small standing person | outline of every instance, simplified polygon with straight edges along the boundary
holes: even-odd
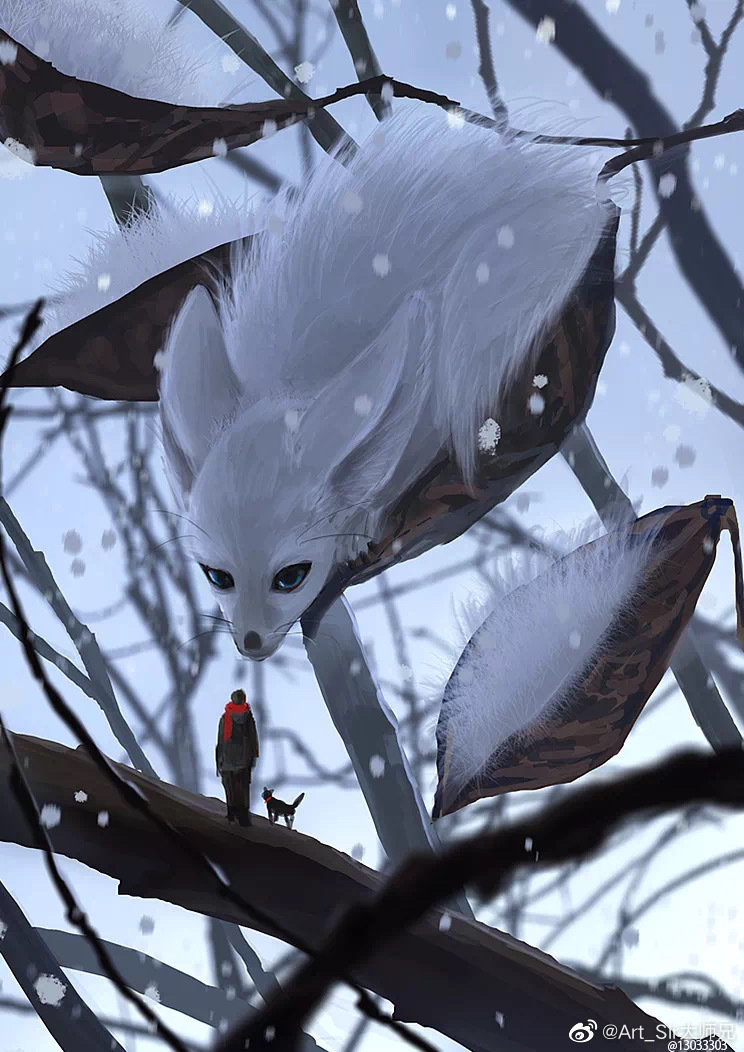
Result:
[[[228,820],[246,826],[251,824],[250,807],[250,787],[252,772],[259,755],[258,738],[256,724],[244,690],[238,689],[232,692],[231,699],[219,721],[218,736],[215,755],[217,772],[220,776],[225,790]]]

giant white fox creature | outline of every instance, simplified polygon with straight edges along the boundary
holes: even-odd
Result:
[[[381,124],[348,165],[326,155],[300,192],[278,197],[267,229],[255,235],[250,249],[235,255],[229,280],[214,294],[200,285],[184,300],[158,357],[164,465],[180,510],[190,521],[192,550],[211,584],[242,655],[261,660],[274,653],[338,567],[376,540],[387,509],[446,450],[469,483],[475,478],[480,428],[508,397],[509,378],[538,354],[542,339],[586,269],[608,219],[608,204],[597,195],[595,159],[582,148],[529,143],[471,125],[432,107],[404,102],[394,116]],[[223,206],[210,218],[182,208],[147,216],[94,251],[78,295],[70,286],[55,325],[67,325],[150,276],[191,255],[256,229],[246,209]],[[102,19],[96,33],[97,70],[88,70],[67,10],[94,5],[96,0],[41,1],[38,14],[51,43],[51,59],[62,68],[133,92],[130,63],[112,63],[117,76],[107,77],[103,52],[114,49],[117,21]],[[39,46],[30,0],[0,0],[0,14],[29,46]],[[174,46],[157,68],[179,69],[186,59]],[[174,98],[178,85],[149,83],[149,95]],[[102,295],[95,271],[105,271],[111,288]]]
[[[595,175],[579,149],[527,145],[472,126],[453,127],[445,114],[416,108],[381,125],[348,168],[327,157],[298,196],[280,200],[280,217],[233,266],[231,279],[214,301],[203,286],[188,295],[164,347],[160,394],[165,463],[175,495],[194,526],[193,552],[214,589],[241,653],[257,660],[271,655],[321,590],[332,571],[376,539],[384,511],[447,448],[469,482],[474,476],[480,427],[508,394],[508,379],[538,348],[548,326],[555,321],[596,247],[608,215],[595,190]]]

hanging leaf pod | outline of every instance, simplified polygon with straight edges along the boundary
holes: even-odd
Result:
[[[569,782],[604,763],[618,753],[643,708],[669,666],[676,645],[689,622],[712,567],[721,530],[729,530],[734,553],[737,636],[744,649],[744,583],[738,527],[732,500],[708,495],[695,505],[663,507],[580,547],[498,601],[466,645],[444,689],[437,731],[438,784],[433,809],[434,820],[487,796]]]

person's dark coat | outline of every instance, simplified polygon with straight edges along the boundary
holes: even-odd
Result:
[[[252,772],[259,755],[257,728],[250,708],[247,704],[243,706],[228,705],[225,715],[220,718],[215,756],[217,772],[220,776],[224,787],[229,820],[236,820],[242,825],[250,825],[250,788]],[[225,739],[227,716],[229,716],[229,738]]]

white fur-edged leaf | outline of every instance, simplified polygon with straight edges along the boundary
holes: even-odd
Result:
[[[260,262],[239,267],[224,309],[228,348],[236,372],[246,384],[259,374],[264,387],[275,388],[291,383],[320,388],[375,340],[403,299],[417,289],[439,305],[436,338],[431,362],[433,414],[443,443],[451,446],[466,477],[472,476],[478,451],[478,430],[495,412],[506,381],[520,364],[537,352],[540,337],[559,313],[582,274],[596,246],[608,214],[595,189],[596,173],[580,150],[507,141],[488,130],[469,125],[453,130],[442,112],[416,104],[383,123],[347,168],[325,157],[301,195],[275,205],[284,214],[281,232],[261,234]]]
[[[256,230],[259,220],[247,200],[233,201],[223,197],[217,197],[207,205],[197,200],[182,202],[169,198],[164,199],[161,207],[140,215],[124,228],[115,227],[103,232],[96,232],[85,259],[76,261],[78,267],[56,278],[50,289],[51,294],[61,298],[45,307],[44,323],[31,346],[37,346],[51,335],[113,302],[154,276],[186,260],[227,242],[249,235]]]
[[[109,86],[137,97],[195,105],[219,104],[222,98],[235,87],[235,77],[225,75],[218,56],[230,53],[219,40],[195,53],[193,35],[183,21],[168,27],[166,7],[138,0],[0,0],[0,25],[16,40],[44,60],[50,62],[63,73]]]
[[[627,530],[620,526],[591,544],[583,544],[561,559],[551,560],[535,576],[535,568],[546,564],[544,556],[524,556],[514,561],[506,580],[497,585],[478,615],[471,607],[466,616],[481,623],[464,647],[457,666],[444,687],[438,732],[439,743],[447,742],[446,806],[473,779],[484,779],[499,766],[500,749],[515,735],[525,746],[539,735],[546,722],[570,700],[576,684],[608,643],[608,630],[627,614],[638,595],[657,531],[651,530],[630,540]]]

